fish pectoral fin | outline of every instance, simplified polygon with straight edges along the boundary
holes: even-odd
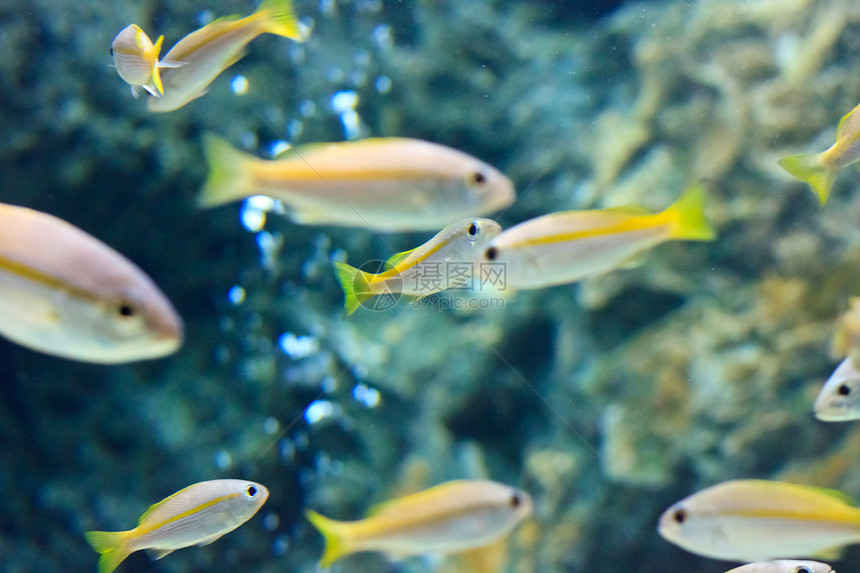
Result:
[[[158,61],[157,67],[170,69],[177,68],[187,65],[187,62],[182,61],[168,60]]]
[[[154,85],[151,85],[148,84],[140,86],[142,87],[152,96],[157,97],[157,98],[162,96]]]
[[[134,85],[131,86],[131,93],[132,95],[135,99],[139,97],[139,87]]]
[[[166,556],[174,551],[173,549],[165,549],[149,548],[145,550],[149,556],[153,560],[159,560]]]
[[[645,254],[640,252],[633,255],[623,260],[619,263],[618,268],[623,269],[631,269],[636,268],[642,265],[645,260],[646,256]]]
[[[224,535],[226,532],[222,533],[218,533],[205,538],[196,544],[198,546],[204,546],[212,543]]]

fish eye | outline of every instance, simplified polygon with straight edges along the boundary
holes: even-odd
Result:
[[[490,247],[485,251],[485,256],[487,260],[492,261],[496,259],[498,255],[498,251],[497,251],[496,247]]]
[[[509,504],[511,508],[516,508],[520,506],[521,502],[520,496],[518,494],[514,494],[510,497],[509,502]]]
[[[472,181],[476,184],[482,184],[487,181],[486,180],[486,175],[480,171],[477,171],[472,174]]]
[[[471,223],[467,230],[468,235],[471,237],[475,237],[478,233],[478,229],[477,225],[473,222],[474,223]]]
[[[111,46],[110,51],[110,55],[113,56],[114,52],[113,48]]]
[[[246,494],[249,499],[254,499],[257,493],[257,488],[253,485],[248,485],[245,489]]]
[[[682,508],[675,510],[672,516],[675,522],[679,524],[683,524],[687,518],[687,511]]]
[[[793,569],[793,573],[811,573],[810,569],[808,567],[804,566],[798,566]]]
[[[137,315],[138,311],[135,305],[128,301],[120,301],[116,308],[116,311],[119,317],[123,319],[131,318]]]
[[[844,384],[842,384],[837,388],[837,393],[842,396],[847,396],[851,393],[851,389],[848,385]]]

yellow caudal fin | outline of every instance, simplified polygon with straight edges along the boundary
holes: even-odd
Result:
[[[89,531],[84,534],[86,539],[93,549],[101,555],[98,565],[98,573],[111,573],[131,552],[128,548],[126,542],[127,532],[113,532]]]
[[[669,215],[673,222],[671,233],[671,238],[678,239],[709,241],[716,237],[716,233],[704,214],[704,203],[705,191],[703,186],[696,185],[687,189],[675,203],[665,210],[664,214]]]
[[[335,270],[339,282],[345,294],[345,308],[348,316],[352,314],[360,305],[374,294],[368,280],[370,275],[367,273],[340,261],[334,261]]]
[[[807,182],[818,197],[820,205],[824,205],[828,199],[837,171],[824,163],[822,153],[814,154],[796,155],[783,158],[778,161],[779,165],[793,177],[801,181]]]
[[[204,145],[206,158],[209,168],[209,174],[197,198],[198,207],[210,207],[224,204],[243,199],[255,194],[252,183],[245,167],[247,162],[255,160],[252,156],[235,149],[223,139],[212,134],[204,134]]]
[[[295,14],[293,9],[291,0],[264,0],[260,5],[256,13],[257,15],[266,19],[266,32],[290,38],[297,41],[303,41],[304,39]]]
[[[159,95],[163,95],[164,91],[162,81],[160,76],[158,56],[159,56],[164,37],[162,34],[157,40],[152,49],[153,57],[152,82]]]
[[[311,510],[308,509],[304,512],[307,518],[319,531],[323,536],[325,540],[325,548],[319,564],[320,568],[326,568],[332,565],[335,561],[344,556],[352,553],[345,530],[345,524],[341,522],[323,516]]]

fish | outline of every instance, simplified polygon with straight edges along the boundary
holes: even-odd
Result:
[[[587,277],[605,273],[629,265],[646,250],[667,240],[685,240],[708,241],[715,239],[715,232],[703,213],[704,189],[699,185],[687,190],[676,203],[660,213],[652,214],[640,206],[631,206],[594,210],[555,212],[522,222],[506,230],[490,241],[479,262],[482,280],[495,283],[497,290],[515,289],[533,289],[575,282]]]
[[[452,553],[486,545],[510,533],[518,524],[532,514],[532,501],[528,494],[516,488],[488,480],[454,480],[437,485],[424,491],[389,501],[372,508],[365,519],[348,522],[333,520],[308,509],[305,515],[325,538],[326,546],[319,567],[327,567],[342,557],[353,553],[367,551],[381,551],[396,559],[433,552]]]
[[[830,422],[847,421],[860,419],[860,373],[853,358],[849,356],[842,361],[822,387],[814,403],[814,413],[816,418],[820,420]]]
[[[510,180],[493,167],[469,155],[445,146],[416,139],[395,137],[373,138],[335,143],[314,143],[293,148],[276,160],[259,159],[235,149],[216,136],[210,134],[204,139],[209,175],[198,198],[198,204],[207,207],[228,203],[256,195],[266,195],[279,200],[290,209],[288,215],[295,223],[310,225],[335,225],[366,228],[375,231],[436,231],[470,213],[479,216],[508,207],[514,201],[514,188]]]
[[[0,204],[0,335],[33,350],[65,358],[92,363],[120,363],[161,357],[175,352],[183,342],[183,323],[172,304],[147,275],[124,256],[86,232],[52,215],[19,206]]]
[[[835,358],[841,358],[847,356],[852,356],[857,363],[860,363],[860,297],[849,297],[849,309],[842,314],[837,322],[835,331],[831,343],[831,355]]]
[[[860,511],[846,495],[834,490],[775,481],[745,479],[724,482],[700,491],[672,505],[660,516],[658,530],[663,538],[695,554],[721,560],[749,562],[786,558],[837,558],[837,549],[845,545],[860,542]]]
[[[181,490],[153,505],[141,515],[137,527],[127,531],[106,532],[102,531],[89,531],[85,533],[86,540],[100,556],[97,573],[110,573],[130,554],[139,550],[146,550],[154,560],[160,559],[175,550],[195,545],[200,546],[207,545],[240,526],[254,516],[267,500],[269,493],[265,486],[251,481],[232,479],[220,479],[196,483]]]
[[[775,560],[777,561],[751,563],[732,569],[725,573],[835,573],[831,566],[828,564],[815,561],[793,560]]]
[[[113,41],[110,52],[113,57],[115,69],[121,78],[131,86],[131,92],[134,97],[138,97],[140,88],[144,89],[153,96],[160,97],[164,92],[160,74],[160,70],[166,68],[178,68],[186,63],[167,60],[162,61],[158,59],[164,37],[160,36],[154,44],[143,30],[139,26],[132,24],[123,29]]]
[[[162,97],[150,97],[146,105],[151,112],[170,112],[206,94],[209,85],[216,77],[246,55],[246,46],[261,34],[269,33],[300,41],[305,39],[300,28],[290,0],[263,0],[256,12],[242,19],[237,15],[220,18],[193,32],[178,41],[164,57],[169,61],[184,62],[183,66],[167,70],[162,73],[164,92]]]
[[[860,157],[860,110],[860,104],[842,118],[838,124],[835,143],[828,149],[819,153],[794,155],[782,158],[777,163],[793,177],[801,181],[808,183],[813,191],[818,197],[820,205],[824,206],[829,196],[838,170],[858,161]]]
[[[377,274],[366,272],[339,261],[334,262],[337,277],[345,293],[345,307],[348,316],[369,298],[382,294],[398,295],[402,294],[420,297],[428,296],[449,288],[461,288],[473,283],[475,276],[475,261],[489,241],[501,232],[501,226],[494,220],[483,218],[466,218],[447,226],[428,241],[417,248],[394,255],[385,262],[386,270]]]

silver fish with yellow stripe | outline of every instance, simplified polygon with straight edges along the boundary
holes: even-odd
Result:
[[[210,172],[198,199],[202,206],[215,206],[257,195],[267,195],[283,202],[292,221],[303,224],[325,224],[367,228],[376,231],[409,231],[438,230],[470,213],[479,216],[504,208],[514,201],[514,189],[510,180],[493,167],[465,153],[442,145],[415,139],[395,137],[374,138],[336,143],[314,143],[293,148],[274,161],[257,158],[235,149],[219,138],[209,135],[204,139]]]
[[[425,243],[417,248],[394,255],[386,261],[387,270],[376,274],[363,271],[339,261],[334,262],[338,279],[345,293],[345,306],[348,316],[369,298],[383,294],[403,294],[420,297],[427,296],[449,288],[465,287],[474,282],[477,277],[475,264],[485,245],[502,231],[500,225],[491,219],[479,218],[468,218],[451,224]]]
[[[99,573],[111,573],[130,553],[144,549],[155,559],[160,559],[175,550],[194,545],[200,546],[209,544],[238,527],[254,516],[267,500],[269,492],[263,485],[249,481],[230,479],[221,479],[202,482],[189,486],[153,505],[141,516],[137,527],[131,530],[114,532],[90,531],[85,534],[87,541],[101,555],[98,566]]]
[[[300,41],[304,40],[290,0],[264,0],[253,14],[243,18],[236,16],[222,17],[191,33],[180,40],[165,54],[165,60],[185,63],[181,67],[165,70],[162,74],[164,92],[162,96],[149,98],[148,109],[154,112],[170,112],[206,94],[209,85],[217,76],[244,56],[248,44],[262,34],[269,33]]]
[[[815,561],[801,560],[777,560],[775,561],[750,563],[727,571],[726,573],[834,573],[832,567],[828,564]]]
[[[435,552],[446,553],[461,551],[485,545],[506,535],[532,513],[532,501],[528,494],[516,488],[488,480],[455,480],[438,485],[427,490],[386,502],[371,509],[367,518],[359,521],[343,522],[330,519],[310,510],[306,510],[306,516],[325,537],[326,546],[319,566],[327,567],[343,556],[362,551],[382,551],[395,558],[399,558]]]
[[[667,540],[693,553],[716,559],[747,562],[787,558],[837,558],[840,546],[860,542],[860,511],[846,495],[834,490],[774,481],[746,479],[724,482],[700,491],[674,504],[664,512],[659,521],[658,532]]]
[[[653,214],[638,206],[581,211],[555,212],[526,221],[506,230],[489,243],[482,258],[482,272],[487,273],[500,268],[500,278],[494,281],[503,289],[532,289],[573,282],[619,268],[629,263],[644,251],[667,240],[713,240],[715,233],[703,214],[704,190],[698,186],[687,190],[677,202],[661,213]]]
[[[56,217],[22,207],[0,204],[0,335],[29,348],[57,356],[93,363],[118,363],[161,357],[177,350],[183,339],[183,324],[170,302],[146,274],[126,258],[87,233]]]
[[[163,96],[163,87],[159,71],[164,68],[175,68],[183,66],[185,62],[161,61],[158,58],[163,40],[161,35],[154,44],[147,35],[139,26],[132,24],[121,31],[113,41],[111,48],[115,68],[120,77],[131,86],[132,95],[137,98],[141,87],[155,97]]]

